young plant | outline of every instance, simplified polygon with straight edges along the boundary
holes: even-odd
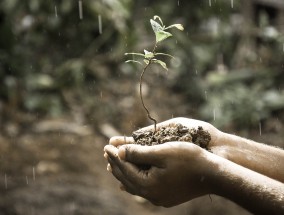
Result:
[[[179,30],[183,31],[184,29],[182,25],[180,24],[174,24],[166,27],[163,23],[162,19],[158,16],[154,16],[150,21],[152,28],[155,34],[155,42],[152,51],[149,51],[144,49],[144,53],[125,53],[125,55],[135,55],[143,58],[143,62],[135,60],[127,60],[126,63],[133,62],[133,63],[137,63],[143,66],[143,69],[140,76],[139,89],[140,98],[142,105],[146,112],[149,119],[154,122],[154,134],[156,131],[157,120],[150,115],[149,109],[145,105],[142,93],[142,88],[143,78],[144,74],[151,64],[159,64],[163,69],[168,70],[167,65],[166,63],[156,58],[161,55],[173,58],[175,58],[173,56],[165,53],[160,53],[156,51],[159,44],[166,39],[172,36],[173,35],[165,30],[167,30],[172,28],[176,28]]]

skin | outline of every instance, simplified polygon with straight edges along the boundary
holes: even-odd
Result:
[[[221,132],[209,123],[201,121],[184,118],[175,118],[158,124],[158,128],[176,123],[180,123],[190,128],[201,126],[211,134],[211,140],[209,147],[213,153],[211,153],[191,143],[177,142],[173,142],[155,146],[143,146],[131,144],[134,140],[129,137],[113,137],[110,141],[110,145],[105,146],[105,156],[108,160],[108,170],[122,183],[121,188],[134,195],[138,195],[147,199],[156,205],[170,207],[207,194],[214,194],[222,196],[231,200],[242,206],[253,213],[262,214],[280,214],[284,212],[284,179],[283,174],[284,166],[284,154],[283,150],[258,143],[239,137]],[[153,127],[147,127],[143,130],[153,129]],[[148,169],[142,168],[141,165],[148,166]]]

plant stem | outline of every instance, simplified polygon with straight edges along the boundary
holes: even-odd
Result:
[[[156,131],[157,120],[155,119],[151,116],[149,111],[144,102],[142,92],[142,88],[143,78],[144,74],[148,67],[151,63],[151,59],[148,64],[144,67],[142,72],[140,76],[139,88],[140,98],[141,102],[143,107],[147,113],[148,118],[154,122],[154,134]]]
[[[140,98],[141,102],[143,107],[147,113],[147,117],[152,121],[154,122],[154,134],[156,133],[157,121],[156,119],[151,116],[149,111],[144,102],[143,97],[142,89],[143,79],[144,74],[152,62],[152,59],[149,59],[149,63],[144,67],[142,72],[140,76],[139,88]],[[157,46],[157,41],[155,44],[152,52],[154,55],[155,57],[155,53]]]

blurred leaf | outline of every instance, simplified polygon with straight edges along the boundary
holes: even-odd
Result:
[[[125,53],[125,55],[135,55],[145,57],[145,55],[141,53]]]
[[[165,30],[164,29],[161,25],[152,19],[150,19],[150,22],[153,30],[155,34],[158,32]]]
[[[124,62],[127,63],[137,63],[141,65],[142,65],[142,63],[138,61],[134,60],[128,60]]]
[[[165,30],[168,29],[173,28],[177,28],[179,30],[183,31],[184,29],[183,25],[179,24],[175,24],[171,25],[165,28]]]
[[[155,33],[156,35],[156,41],[157,43],[162,41],[168,38],[169,37],[173,36],[172,35],[171,33],[163,31],[159,31]]]
[[[160,60],[154,59],[151,61],[154,63],[156,63],[160,65],[166,70],[168,70],[166,63]]]
[[[62,112],[62,104],[60,98],[60,96],[56,95],[50,95],[52,94],[46,95],[45,95],[38,93],[31,93],[25,97],[24,101],[24,105],[27,110],[32,111],[38,111],[43,113],[47,113],[51,115],[52,116],[57,116],[61,114]]]
[[[175,57],[169,54],[163,53],[155,53],[155,57],[157,55],[169,56],[168,57],[174,58]]]
[[[155,20],[158,19],[162,25],[163,27],[163,21],[162,20],[159,16],[155,15],[153,19]]]
[[[51,89],[55,87],[55,84],[53,78],[52,79],[49,75],[43,74],[40,74],[36,75],[32,75],[28,77],[27,82],[27,87],[31,89],[36,90]]]

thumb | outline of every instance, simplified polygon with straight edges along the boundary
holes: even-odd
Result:
[[[120,159],[136,164],[146,164],[155,166],[159,166],[163,160],[159,154],[159,146],[145,146],[133,144],[127,144],[129,145],[124,145],[119,148],[118,150],[118,154],[120,158]]]

